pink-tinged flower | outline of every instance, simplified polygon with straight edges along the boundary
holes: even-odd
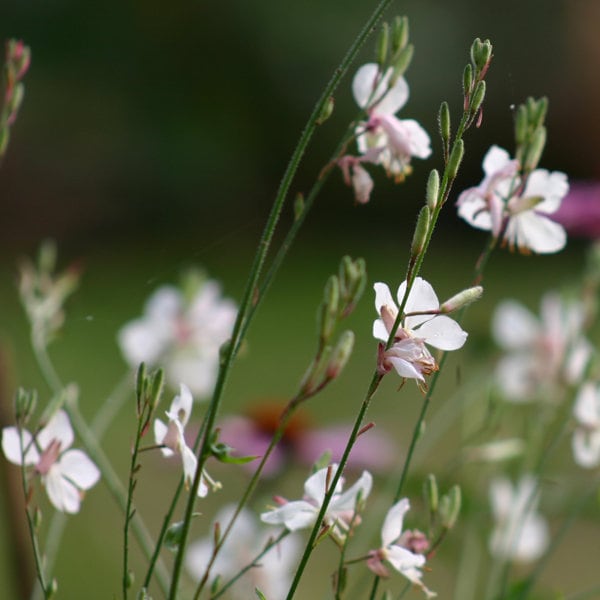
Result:
[[[304,484],[305,495],[303,500],[289,502],[279,499],[283,504],[279,507],[261,514],[261,521],[273,525],[284,525],[288,530],[293,531],[310,527],[314,524],[323,503],[331,479],[338,468],[337,463],[321,469],[309,477]],[[331,534],[338,540],[342,540],[351,527],[353,518],[357,509],[357,500],[364,502],[370,493],[372,485],[372,476],[368,471],[364,471],[360,478],[347,490],[343,492],[344,479],[340,477],[325,514],[323,525],[331,528]]]
[[[384,369],[394,368],[402,378],[413,378],[424,382],[424,376],[436,371],[438,366],[425,344],[447,351],[461,348],[464,344],[468,334],[450,317],[438,314],[440,306],[437,296],[431,285],[422,278],[417,277],[409,293],[404,310],[405,316],[396,332],[393,345],[379,357]],[[373,336],[385,343],[388,339],[398,314],[398,306],[402,301],[406,291],[406,280],[398,288],[397,295],[398,305],[394,301],[387,285],[383,283],[375,283],[375,307],[380,316],[373,324]]]
[[[364,155],[358,157],[350,155],[344,155],[338,161],[338,165],[342,171],[345,184],[353,188],[357,203],[364,204],[370,200],[370,195],[374,187],[374,183],[369,173],[361,164],[367,162],[376,164],[381,150],[382,149],[373,148],[366,151]]]
[[[404,515],[411,508],[408,499],[404,498],[391,507],[386,516],[381,533],[382,545],[379,549],[370,552],[367,565],[373,572],[382,577],[388,577],[389,573],[383,562],[388,563],[398,572],[423,591],[429,599],[438,595],[428,589],[422,582],[422,569],[426,561],[426,556],[415,550],[427,551],[428,543],[424,535],[419,532],[402,531]]]
[[[485,176],[481,184],[462,193],[457,202],[459,216],[476,228],[491,231],[496,238],[502,235],[504,241],[511,249],[517,247],[521,252],[552,253],[560,251],[566,245],[566,233],[563,227],[549,217],[558,210],[569,189],[566,174],[559,172],[552,172],[542,169],[532,171],[524,183],[519,175],[519,163],[511,159],[506,151],[496,146],[492,146],[484,158],[483,165]]]
[[[322,427],[315,427],[305,415],[297,412],[288,423],[282,437],[265,464],[261,475],[268,477],[272,477],[288,466],[290,461],[303,465],[311,466],[326,452],[330,453],[332,462],[340,460],[351,432],[351,426],[342,424]],[[237,456],[256,456],[260,458],[264,455],[279,424],[279,419],[284,409],[284,405],[277,403],[257,403],[244,415],[233,415],[225,418],[219,425],[221,440],[234,448]],[[384,471],[393,465],[398,455],[398,450],[390,436],[376,428],[373,428],[359,436],[351,451],[346,468],[356,470]],[[256,469],[257,461],[253,461],[242,466],[252,472]]]
[[[583,337],[584,312],[580,302],[564,302],[557,293],[548,293],[542,299],[539,319],[523,306],[514,300],[503,301],[496,309],[492,323],[493,335],[496,341],[507,353],[500,361],[497,368],[497,382],[506,399],[515,402],[526,402],[541,397],[549,398],[561,384],[575,384],[581,379],[592,352],[591,344]]]
[[[596,382],[586,382],[581,387],[576,398],[573,410],[578,425],[574,433],[572,443],[575,462],[583,468],[594,468],[600,465],[600,385]]]
[[[189,389],[181,383],[180,388],[180,394],[174,397],[169,410],[165,413],[169,420],[167,425],[158,418],[154,423],[154,431],[156,444],[162,446],[161,450],[164,456],[169,457],[178,454],[181,458],[186,489],[192,484],[195,476],[197,465],[197,459],[192,449],[187,445],[184,435],[184,431],[190,416],[193,402],[193,398]],[[209,486],[215,491],[221,487],[220,483],[214,481],[207,473],[203,471],[197,493],[199,497],[204,497],[208,494]]]
[[[39,474],[51,502],[58,511],[69,513],[77,513],[85,491],[94,486],[100,478],[100,472],[96,466],[82,450],[69,449],[75,437],[68,416],[63,410],[59,410],[35,436],[25,429],[20,430],[16,427],[3,428],[2,447],[5,455],[9,461],[17,465],[34,466],[35,472]]]
[[[402,76],[390,87],[392,68],[382,74],[378,65],[374,63],[368,63],[359,68],[353,80],[352,88],[355,102],[368,113],[368,121],[359,123],[356,130],[358,150],[363,155],[375,149],[379,152],[375,160],[384,167],[388,175],[400,181],[411,172],[410,163],[411,157],[426,158],[431,155],[430,139],[426,131],[413,119],[400,120],[395,115],[404,105],[408,99],[409,91],[405,80]]]
[[[254,594],[254,589],[258,588],[269,600],[283,600],[287,593],[300,548],[300,544],[296,535],[290,533],[258,560],[231,589],[232,597],[241,600],[246,600]],[[252,563],[272,539],[271,530],[260,527],[253,513],[244,508],[240,513],[214,562],[211,572],[215,577],[220,576],[222,584]],[[191,543],[186,553],[185,564],[190,575],[196,580],[200,580],[211,558],[214,547],[214,537],[212,536]],[[218,523],[222,532],[233,517],[236,505],[227,505],[217,513],[214,523]]]
[[[593,182],[583,183],[574,183],[569,192],[556,212],[552,214],[552,219],[560,224],[567,230],[568,234],[596,239],[600,237],[600,184]]]
[[[236,307],[232,301],[222,298],[218,284],[211,280],[201,285],[196,293],[188,300],[179,289],[168,286],[159,288],[149,299],[145,307],[144,316],[125,325],[118,334],[119,344],[126,360],[133,368],[144,362],[148,365],[163,365],[168,382],[175,388],[180,381],[185,381],[197,397],[205,398],[212,393],[218,372],[220,347],[230,336],[236,316]]]
[[[495,526],[489,542],[489,548],[492,555],[502,560],[521,562],[529,562],[534,561],[541,557],[549,543],[549,531],[545,519],[536,512],[539,501],[538,485],[536,479],[530,475],[524,475],[515,487],[505,478],[495,478],[490,485],[490,501],[495,522]]]

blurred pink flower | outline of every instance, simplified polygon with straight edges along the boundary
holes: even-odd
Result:
[[[283,468],[289,460],[304,465],[312,465],[326,451],[331,452],[331,461],[339,461],[342,455],[351,431],[351,425],[340,424],[321,428],[312,427],[304,413],[297,413],[291,420],[282,438],[265,464],[263,476],[273,476]],[[235,449],[236,456],[263,456],[277,427],[278,421],[284,406],[277,403],[264,403],[255,407],[245,415],[228,416],[220,424],[221,433],[220,439]],[[358,470],[367,469],[377,471],[385,471],[391,466],[398,455],[398,449],[387,434],[371,429],[358,438],[349,458],[347,468]],[[257,462],[253,461],[245,466],[250,470],[255,470]]]
[[[552,219],[560,224],[572,235],[593,238],[600,238],[600,183],[594,182],[580,182],[572,185],[571,189],[563,201],[559,209],[552,215]]]

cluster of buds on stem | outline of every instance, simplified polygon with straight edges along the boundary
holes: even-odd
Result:
[[[532,172],[538,165],[546,143],[546,129],[544,125],[548,107],[548,102],[547,98],[543,97],[537,100],[529,97],[526,102],[520,105],[517,109],[515,117],[515,131],[516,151],[515,156],[522,168],[525,174]]]
[[[409,38],[409,25],[407,16],[397,16],[391,24],[384,22],[381,31],[376,43],[376,54],[377,62],[381,68],[381,73],[391,67],[392,73],[389,83],[389,88],[393,87],[397,80],[402,77],[410,65],[414,51],[414,46],[408,42]]]
[[[164,370],[158,369],[149,374],[147,372],[146,365],[142,362],[139,366],[136,377],[136,413],[140,426],[139,430],[141,438],[147,433],[151,420],[160,401],[164,385]]]
[[[454,485],[447,493],[440,496],[437,481],[435,475],[429,474],[424,483],[423,488],[423,494],[425,502],[429,512],[429,518],[430,522],[428,539],[433,540],[429,549],[428,555],[431,556],[436,550],[442,542],[449,531],[454,528],[459,516],[462,502],[461,490],[458,485]]]
[[[4,157],[9,140],[10,133],[9,132],[10,128],[14,123],[24,96],[24,86],[22,80],[29,67],[30,61],[30,49],[22,41],[12,39],[7,41],[6,46],[6,50],[4,72],[4,95],[1,114],[0,112],[0,158]]]
[[[464,110],[469,112],[469,125],[475,120],[478,127],[481,123],[482,117],[482,106],[486,91],[486,84],[484,79],[492,59],[492,43],[488,40],[482,41],[477,37],[473,43],[470,50],[471,62],[467,64],[463,73]]]

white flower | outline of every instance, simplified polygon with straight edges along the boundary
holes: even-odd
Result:
[[[425,345],[425,343],[442,350],[453,350],[463,347],[468,334],[449,316],[434,314],[440,307],[438,299],[431,285],[421,278],[417,277],[408,296],[404,311],[407,316],[403,320],[395,335],[394,345],[385,352],[384,363],[389,362],[396,370],[400,376],[424,381],[424,376],[438,369],[437,364]],[[380,316],[373,324],[373,336],[383,342],[387,342],[398,313],[398,308],[387,285],[379,282],[374,284],[375,294],[375,307]],[[398,305],[402,302],[406,289],[406,280],[399,287],[397,293]]]
[[[354,98],[358,105],[367,111],[369,118],[367,122],[360,123],[356,128],[358,151],[364,154],[376,148],[379,152],[376,161],[384,166],[387,173],[401,181],[410,171],[410,161],[412,157],[427,158],[431,155],[430,139],[425,130],[413,119],[401,120],[394,115],[408,100],[408,86],[404,78],[400,77],[390,89],[389,84],[392,74],[392,69],[388,69],[382,76],[379,66],[374,63],[368,63],[359,68],[354,78],[352,86]]]
[[[2,446],[5,455],[10,462],[19,465],[34,466],[37,473],[41,475],[41,479],[50,500],[57,510],[68,513],[77,513],[85,491],[94,486],[100,478],[100,472],[96,466],[82,450],[69,449],[73,442],[74,436],[68,415],[60,409],[34,437],[28,430],[9,427],[3,429]]]
[[[518,160],[511,160],[507,151],[493,145],[484,158],[483,167],[485,176],[480,185],[466,190],[459,197],[457,203],[459,216],[475,227],[492,232],[495,237],[500,237],[504,226],[503,240],[512,248],[517,247],[521,252],[556,253],[566,245],[566,233],[564,227],[547,217],[558,210],[569,189],[567,178],[564,173],[537,169],[531,172],[524,183],[520,177]]]
[[[530,562],[540,558],[549,544],[549,531],[545,519],[536,512],[539,499],[536,479],[532,476],[525,474],[514,488],[509,480],[505,478],[497,478],[492,481],[490,487],[490,498],[495,524],[489,543],[490,552],[497,558],[520,562]]]
[[[132,367],[136,367],[142,362],[151,365],[163,364],[168,382],[174,387],[181,381],[186,381],[192,391],[201,398],[209,396],[213,390],[218,370],[220,346],[230,337],[236,315],[236,308],[232,301],[221,298],[219,285],[213,281],[206,281],[189,303],[178,289],[167,286],[159,288],[147,301],[144,312],[144,316],[125,325],[118,334],[119,344],[126,360]]]
[[[428,589],[422,582],[422,568],[425,564],[426,558],[423,554],[410,552],[404,545],[413,532],[403,532],[403,521],[405,513],[411,508],[408,499],[404,498],[391,507],[386,516],[381,532],[382,546],[377,550],[371,552],[367,563],[370,569],[380,576],[387,577],[388,573],[382,563],[384,561],[388,562],[393,568],[419,588],[420,587],[429,599],[438,595]]]
[[[578,426],[574,433],[572,443],[575,461],[580,466],[586,468],[594,468],[600,465],[600,384],[593,382],[586,382],[582,386],[577,395],[573,410]]]
[[[269,550],[232,588],[232,593],[235,598],[245,600],[251,596],[256,587],[270,600],[284,600],[291,581],[291,575],[300,548],[299,541],[295,535],[291,534],[285,537],[274,547]],[[214,562],[211,573],[215,576],[220,575],[222,584],[226,584],[226,579],[237,575],[240,570],[251,564],[272,538],[269,532],[259,527],[253,514],[244,508],[239,515]],[[190,544],[186,554],[185,564],[192,577],[197,580],[202,577],[211,557],[214,546],[213,535]],[[234,515],[235,505],[228,505],[221,509],[215,519],[215,523],[219,523],[222,533]]]
[[[492,328],[495,340],[508,353],[500,361],[497,368],[497,382],[507,400],[518,402],[526,402],[541,396],[549,396],[562,383],[575,384],[582,376],[591,353],[591,345],[582,335],[584,312],[580,302],[564,302],[557,293],[547,293],[541,300],[540,319],[536,318],[530,311],[514,300],[507,300],[498,306],[493,317]]]
[[[155,444],[163,446],[161,450],[164,456],[168,457],[178,454],[181,458],[186,489],[192,484],[195,476],[197,465],[197,459],[192,449],[187,446],[184,435],[184,430],[190,416],[193,402],[192,395],[188,387],[181,383],[179,395],[174,397],[169,410],[166,414],[169,420],[167,425],[157,418],[154,423]],[[221,487],[219,483],[212,480],[205,471],[203,471],[197,493],[201,497],[206,497],[209,485],[215,490]]]
[[[337,463],[321,469],[309,477],[304,484],[305,495],[303,500],[287,502],[281,506],[261,515],[261,520],[266,523],[274,525],[284,525],[288,530],[293,531],[310,527],[314,524],[323,503],[325,495],[328,489],[329,481],[333,476],[338,468]],[[343,539],[351,524],[352,518],[355,513],[358,495],[363,502],[368,496],[372,486],[372,475],[364,470],[361,476],[347,491],[342,492],[344,480],[340,477],[324,517],[324,526],[331,526],[332,533],[338,540]]]

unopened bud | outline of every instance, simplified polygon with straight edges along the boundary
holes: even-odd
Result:
[[[528,116],[526,107],[524,105],[520,105],[517,109],[515,121],[515,139],[517,146],[523,144],[527,138],[528,128]]]
[[[392,76],[390,80],[390,87],[394,85],[399,78],[406,72],[412,60],[414,52],[414,46],[411,43],[398,52],[398,56],[394,62]]]
[[[324,292],[324,297],[319,312],[319,322],[321,338],[326,341],[329,340],[332,334],[338,317],[340,290],[339,281],[337,275],[332,275],[328,280]]]
[[[471,61],[473,65],[477,66],[478,62],[479,53],[481,49],[482,45],[480,38],[476,38],[472,43],[470,50],[470,55]]]
[[[545,127],[541,126],[535,132],[532,137],[531,143],[527,151],[524,162],[525,170],[531,171],[536,168],[541,158],[546,142],[546,131]]]
[[[451,180],[455,178],[458,172],[464,153],[464,143],[462,139],[458,139],[454,145],[448,161],[448,176]]]
[[[166,531],[163,544],[164,543],[165,547],[173,552],[177,552],[180,546],[182,540],[184,525],[184,521],[180,521],[172,524]]]
[[[473,113],[476,113],[480,108],[482,104],[485,97],[486,89],[486,83],[483,79],[477,83],[471,99],[470,108]]]
[[[397,16],[394,22],[392,30],[392,54],[395,55],[407,45],[409,37],[409,24],[407,16],[401,17]]]
[[[547,97],[541,97],[537,102],[536,107],[531,116],[531,121],[534,128],[536,129],[542,126],[544,122],[547,113],[548,105],[548,101]]]
[[[128,570],[126,575],[125,578],[125,585],[126,589],[130,589],[133,585],[135,581],[135,576],[133,571],[132,570]]]
[[[425,246],[429,230],[430,220],[430,212],[428,206],[424,205],[419,214],[413,236],[411,246],[411,257],[415,257],[421,254]]]
[[[440,313],[449,313],[464,307],[481,298],[484,289],[480,286],[474,286],[458,293],[447,300],[440,306]]]
[[[141,362],[138,368],[136,375],[136,394],[138,398],[143,398],[145,395],[147,382],[146,377],[147,372],[145,363]]]
[[[465,98],[465,104],[467,98],[469,98],[472,90],[473,80],[473,69],[471,64],[467,64],[464,70],[463,75],[463,94]]]
[[[452,529],[457,521],[461,507],[461,491],[459,485],[454,485],[447,494],[443,496],[440,502],[439,509],[442,525],[447,529]]]
[[[295,198],[294,203],[294,219],[297,221],[301,216],[304,211],[305,207],[305,202],[303,193],[298,193]]]
[[[427,183],[426,196],[426,202],[429,209],[432,213],[434,211],[437,205],[439,191],[440,179],[439,173],[436,169],[432,169],[429,175]]]
[[[58,584],[56,578],[53,578],[51,582],[47,585],[45,592],[46,596],[46,599],[49,600],[54,597],[58,589]]]
[[[24,426],[33,414],[35,411],[37,404],[37,392],[34,390],[28,391],[22,388],[19,388],[15,394],[14,407],[15,405],[15,415],[16,421],[20,426]]]
[[[335,105],[335,101],[333,96],[329,96],[326,101],[322,105],[320,113],[316,121],[316,125],[321,125],[330,118],[333,112]]]
[[[376,58],[377,62],[382,69],[386,63],[389,44],[390,31],[388,23],[384,22],[376,43]]]
[[[478,47],[476,51],[475,64],[479,73],[485,72],[490,61],[492,56],[492,45],[489,39],[486,39],[484,42],[480,42]]]
[[[339,375],[347,363],[352,353],[355,338],[353,331],[347,330],[342,333],[328,363],[326,375],[328,379],[334,379],[339,376]]]
[[[342,260],[339,271],[340,290],[345,306],[343,312],[344,317],[348,316],[354,309],[356,305],[363,293],[367,282],[366,265],[364,258],[359,258],[355,261],[346,255]]]
[[[431,514],[435,514],[438,510],[439,496],[437,482],[436,478],[434,474],[429,474],[425,481],[424,488],[424,495]]]
[[[449,143],[451,132],[451,126],[449,104],[445,101],[443,101],[440,106],[438,121],[439,121],[440,134],[445,146]]]
[[[156,407],[158,405],[163,390],[164,378],[164,370],[159,368],[153,375],[152,379],[151,390],[151,403],[152,407]]]

